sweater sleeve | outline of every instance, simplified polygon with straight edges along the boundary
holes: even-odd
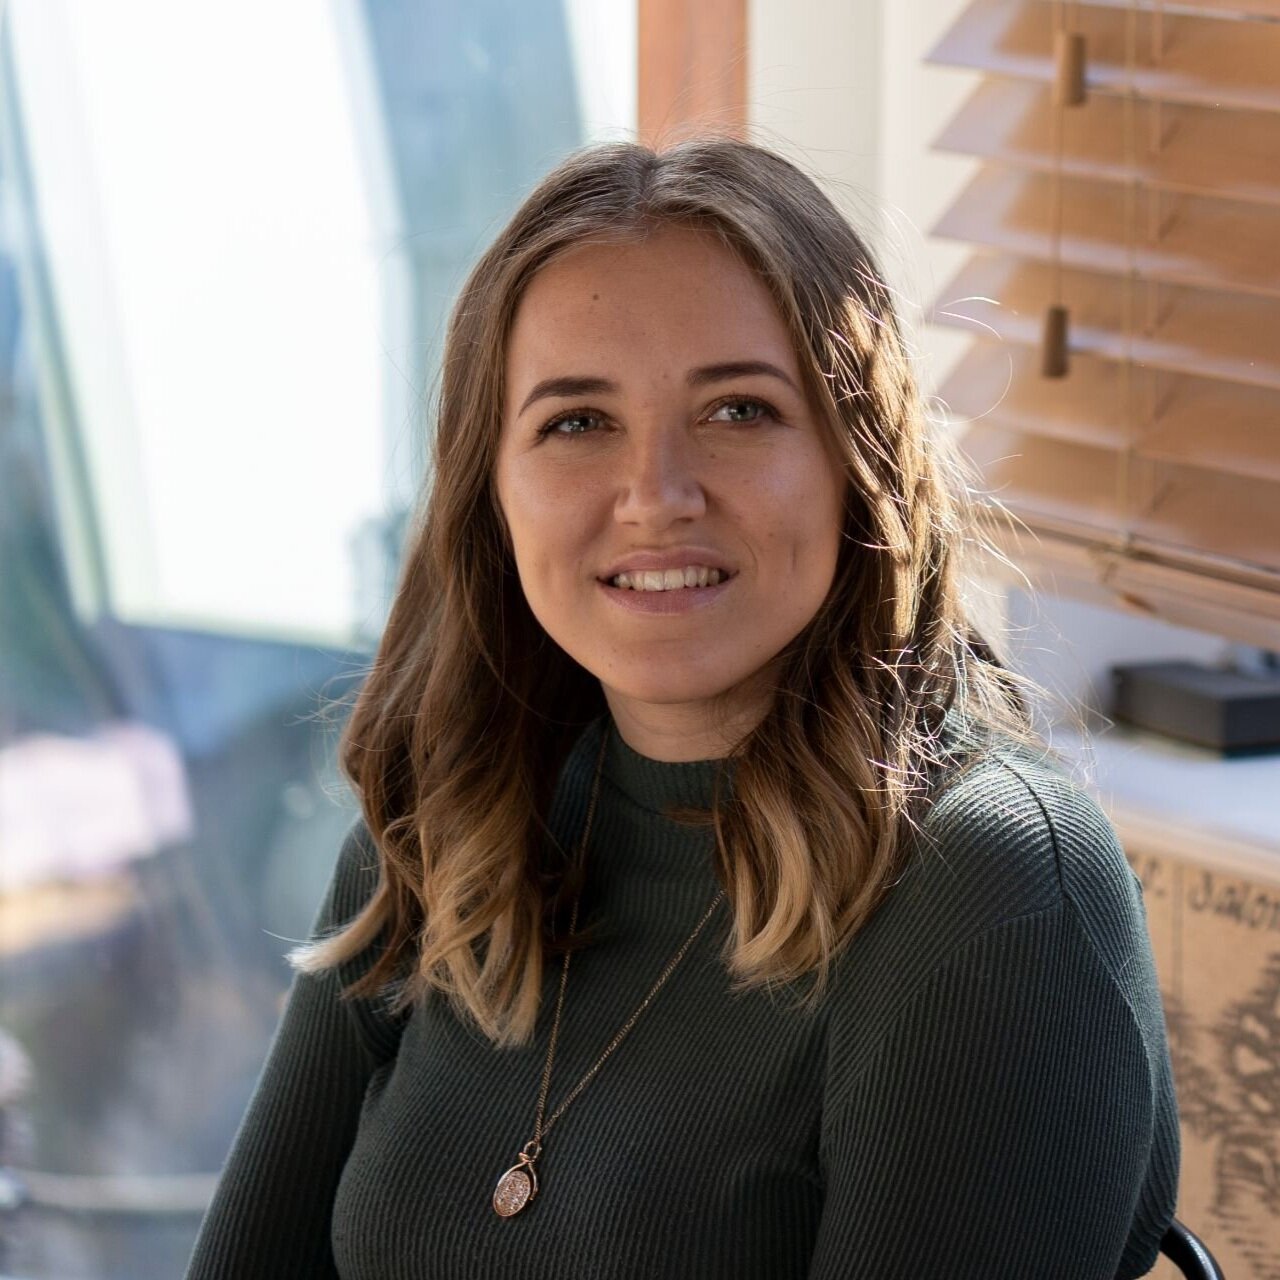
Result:
[[[348,966],[314,975],[296,974],[264,1066],[201,1227],[187,1273],[187,1280],[237,1280],[338,1277],[330,1246],[330,1219],[335,1192],[354,1138],[366,1087],[380,1060],[395,1053],[391,1025],[366,1002],[340,1002],[340,989],[354,978],[367,953]],[[363,821],[357,821],[345,837],[332,880],[312,931],[313,937],[352,918],[377,885],[377,861]]]
[[[864,1275],[883,1280],[1032,1280],[1103,1280],[1145,1273],[1121,1262],[1150,1159],[1154,1119],[1154,1076],[1138,1021],[1068,897],[1056,905],[1005,921],[972,937],[932,971],[903,1007],[855,1078],[840,1090],[837,1107],[824,1121],[821,1149],[827,1192],[810,1272],[811,1280]]]

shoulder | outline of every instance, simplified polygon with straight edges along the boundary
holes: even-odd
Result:
[[[360,912],[376,891],[380,873],[380,860],[376,843],[362,814],[358,814],[349,824],[341,841],[330,881],[312,930],[313,937],[336,930],[344,926]]]
[[[944,968],[964,964],[1004,938],[1040,925],[1086,948],[1121,986],[1133,979],[1133,959],[1148,950],[1140,884],[1129,866],[1115,830],[1098,801],[1049,756],[1002,739],[942,778],[910,844],[905,869],[873,916],[838,955],[832,1017],[849,1024],[876,1024],[893,1017],[919,986]]]
[[[840,954],[827,1008],[828,1090],[837,1105],[864,1081],[913,1072],[926,1057],[945,1074],[977,1062],[988,1086],[1007,1065],[1013,1071],[1033,1044],[1056,1045],[1068,1057],[1084,1044],[1103,1073],[1124,1061],[1136,1081],[1149,1081],[1162,1143],[1176,1161],[1176,1114],[1162,1006],[1139,881],[1130,868],[1115,830],[1098,801],[1053,759],[1016,744],[1001,743],[942,781],[913,848],[909,866],[872,918]],[[1048,1080],[1054,1070],[1052,1053],[1045,1060]]]
[[[1117,831],[1097,798],[1075,780],[1055,758],[1018,744],[1000,744],[943,791],[924,822],[914,865],[920,876],[920,893],[947,899],[970,937],[1036,912],[1058,910],[1064,915],[1141,1017],[1148,1035],[1156,1034],[1158,996],[1141,881],[1130,866]]]
[[[1114,827],[1096,798],[1067,773],[1066,767],[1048,754],[1017,743],[1004,741],[987,747],[951,780],[944,778],[922,822],[912,853],[912,870],[930,882],[934,892],[947,894],[979,929],[1022,914],[1069,902],[1080,910],[1094,907],[1099,894],[1127,899],[1136,882]]]
[[[374,896],[381,878],[380,857],[376,843],[362,815],[352,819],[341,842],[328,888],[312,929],[312,939],[335,936],[355,919]],[[352,996],[345,1001],[352,1017],[377,1059],[382,1060],[394,1053],[404,1022],[403,1016],[392,1011],[397,991],[393,984],[377,996]],[[388,940],[388,926],[384,923],[374,938],[360,950],[340,961],[322,980],[334,982],[336,991],[342,991],[365,976],[381,955]]]

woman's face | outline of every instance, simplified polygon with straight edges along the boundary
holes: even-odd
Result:
[[[724,754],[767,710],[772,659],[813,619],[833,582],[841,536],[845,476],[809,403],[788,333],[765,286],[735,254],[706,231],[665,227],[636,242],[582,245],[536,274],[519,303],[506,355],[506,397],[494,479],[525,597],[542,627],[570,656],[599,679],[622,736],[635,750],[660,760],[700,759]],[[710,701],[728,692],[728,716],[716,722]]]

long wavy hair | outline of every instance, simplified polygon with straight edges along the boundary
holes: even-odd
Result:
[[[377,952],[346,995],[388,998],[398,1012],[438,991],[497,1046],[528,1044],[535,1025],[546,962],[560,949],[584,944],[588,930],[567,939],[552,927],[575,882],[569,853],[552,840],[545,818],[565,757],[586,726],[607,709],[600,683],[549,639],[525,602],[495,491],[494,466],[502,419],[505,346],[521,294],[541,267],[586,241],[636,239],[672,223],[706,230],[737,252],[767,287],[791,335],[807,385],[848,476],[844,535],[832,586],[816,616],[784,651],[771,708],[733,750],[733,786],[719,789],[710,812],[674,815],[715,831],[715,870],[731,904],[733,925],[722,957],[738,989],[814,977],[804,1004],[820,998],[835,953],[865,924],[899,875],[941,754],[940,722],[957,704],[967,721],[1038,742],[1022,692],[1036,687],[1007,670],[970,624],[960,592],[962,551],[975,539],[967,472],[943,435],[930,429],[886,282],[863,241],[811,179],[775,152],[741,141],[704,137],[658,152],[633,144],[600,144],[570,155],[535,188],[471,271],[453,310],[446,340],[433,451],[433,482],[415,519],[384,635],[343,730],[339,756],[380,857],[378,889],[345,928],[292,953],[294,966],[312,973]]]

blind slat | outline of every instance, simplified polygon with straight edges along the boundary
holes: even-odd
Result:
[[[1152,57],[1154,36],[1152,12],[1146,8],[1136,17],[1136,61],[1132,84],[1139,95],[1173,101],[1280,112],[1280,23],[1169,15],[1163,19],[1164,53],[1157,66]],[[1052,39],[1054,6],[1041,0],[978,0],[967,8],[929,54],[928,62],[1050,83],[1053,78]],[[1087,43],[1087,85],[1119,92],[1127,86],[1126,53],[1127,10],[1076,5],[1072,29],[1084,33]]]
[[[1029,522],[1028,530],[1010,529],[1003,521],[986,531],[1005,559],[984,558],[986,576],[1022,587],[1024,575],[1038,588],[1163,619],[1174,624],[1234,637],[1242,643],[1280,650],[1280,595],[1269,575],[1252,575],[1238,566],[1206,558],[1165,560],[1157,548],[1142,548],[1122,558],[1092,539],[1074,537],[1047,526]]]
[[[1167,14],[1179,14],[1204,16],[1218,18],[1258,18],[1274,20],[1280,19],[1280,0],[1164,0],[1164,8]],[[1076,0],[1091,7],[1109,8],[1125,10],[1129,8],[1131,0]],[[1150,5],[1153,0],[1136,0],[1136,3]],[[1053,3],[1055,0],[1041,0],[1041,3]]]
[[[1147,186],[1237,200],[1280,204],[1280,128],[1269,113],[1208,108],[1194,105],[1139,103],[1127,125],[1124,99],[1096,92],[1081,106],[1065,112],[1063,124],[1063,173],[1113,182],[1126,181],[1134,174]],[[1054,162],[1051,90],[1032,81],[984,80],[935,141],[936,148],[1041,171],[1052,169]],[[1153,151],[1148,146],[1158,109],[1161,149]],[[1125,128],[1132,130],[1127,147]]]
[[[1276,303],[1269,298],[1171,286],[1152,286],[1138,280],[1128,285],[1130,317],[1126,338],[1126,283],[1122,277],[1065,268],[1062,274],[1062,293],[1071,311],[1071,349],[1119,361],[1127,358],[1155,367],[1280,391],[1280,329]],[[942,291],[931,313],[932,322],[976,334],[990,330],[1005,341],[1030,345],[1039,344],[1044,309],[1052,295],[1053,279],[1049,264],[979,254],[968,261]]]
[[[1137,453],[1152,460],[1266,480],[1280,487],[1280,393],[1139,367],[1130,368],[1083,354],[1073,355],[1070,376],[1060,381],[1041,378],[1037,351],[980,341],[953,370],[938,392],[951,414],[1011,431],[1053,438],[1118,452],[1132,436]]]
[[[1280,575],[1280,541],[1276,537],[1275,486],[1263,480],[1140,460],[1122,497],[1118,451],[1031,435],[982,422],[974,424],[964,435],[964,449],[981,468],[988,489],[1016,515],[1040,522],[1055,521],[1066,531],[1101,541],[1125,529],[1171,554],[1201,551],[1264,573]]]
[[[1127,217],[1125,188],[1080,178],[1063,178],[1061,259],[1068,265],[1120,274],[1132,268],[1146,278],[1213,289],[1226,289],[1265,294],[1280,300],[1280,208],[1195,196],[1166,194],[1162,202],[1136,200],[1132,215]],[[1046,176],[987,165],[971,181],[934,227],[932,234],[982,245],[1025,258],[1048,259],[1052,252],[1052,179]],[[1134,246],[1126,247],[1127,233]]]

